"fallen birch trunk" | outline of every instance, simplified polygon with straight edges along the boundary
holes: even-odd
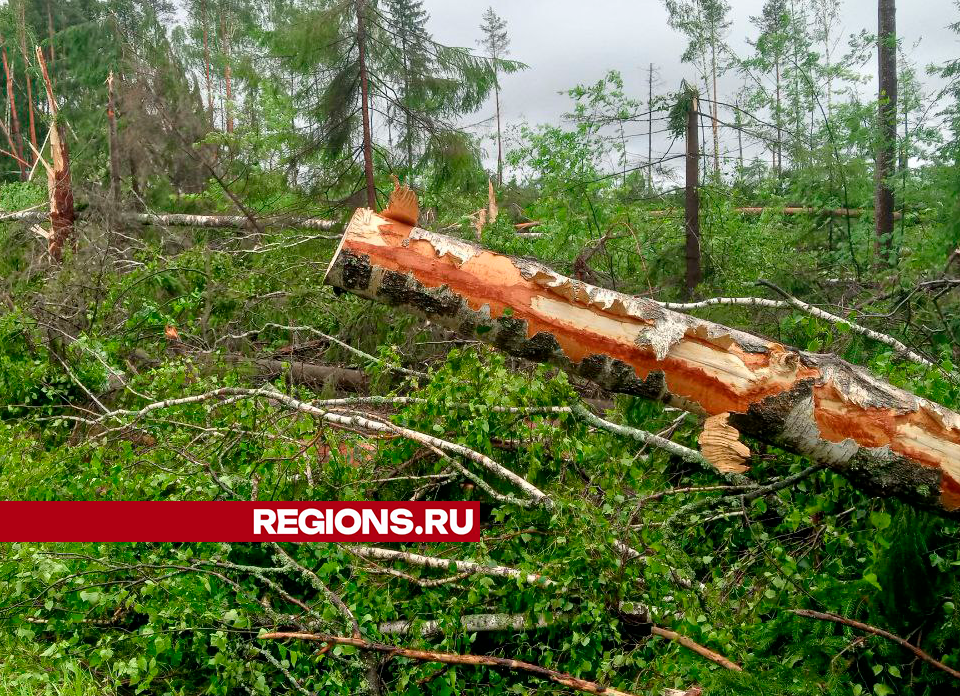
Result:
[[[592,286],[561,275],[534,261],[503,256],[463,241],[426,231],[360,208],[351,220],[327,271],[325,283],[360,296],[404,308],[464,334],[475,336],[521,358],[555,364],[613,391],[635,395],[709,416],[712,436],[735,437],[739,431],[796,452],[839,471],[863,489],[880,496],[894,496],[941,513],[960,515],[960,416],[943,407],[895,387],[833,355],[802,352],[750,334],[665,309],[653,301]],[[733,439],[728,449],[733,453],[739,444]],[[714,464],[726,464],[708,456]]]
[[[253,227],[248,217],[241,216],[201,215],[177,214],[155,214],[149,213],[135,214],[125,213],[118,216],[120,220],[129,224],[208,228],[245,229]],[[318,230],[331,230],[339,225],[336,221],[316,218],[290,217],[257,219],[262,227],[282,227]],[[42,211],[0,212],[0,222],[15,222],[36,223],[45,222],[50,219],[50,213]],[[90,213],[85,211],[77,215],[81,219],[90,217]]]

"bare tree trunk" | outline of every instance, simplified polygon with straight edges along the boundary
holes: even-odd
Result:
[[[24,73],[28,107],[29,131],[30,140],[34,151],[39,151],[39,146],[36,133],[35,114],[32,91],[32,78],[30,74],[30,57],[27,50],[26,35],[25,2],[20,2],[18,7],[19,11],[18,20],[18,40],[22,56],[25,63]],[[36,154],[31,158],[34,163],[36,162]]]
[[[223,49],[224,61],[225,99],[224,107],[225,111],[225,129],[227,133],[234,133],[232,77],[232,71],[230,63],[231,52],[232,28],[228,32],[227,27],[227,20],[222,9],[220,18],[221,30],[221,41]]]
[[[699,148],[697,127],[698,107],[698,99],[694,96],[691,100],[688,110],[686,134],[685,226],[685,255],[686,261],[685,294],[688,299],[693,296],[696,287],[702,279],[699,214]]]
[[[896,157],[897,79],[896,40],[896,13],[895,0],[878,0],[878,81],[879,85],[878,108],[879,143],[876,157],[875,248],[877,265],[889,265],[893,241],[893,223],[894,195],[890,182]]]
[[[360,208],[350,222],[325,277],[325,283],[366,298],[393,305],[527,359],[551,363],[593,381],[607,389],[658,401],[700,414],[723,416],[735,436],[738,431],[811,458],[845,475],[864,490],[880,496],[894,496],[945,515],[960,516],[960,416],[939,405],[910,394],[833,355],[803,352],[750,334],[665,309],[656,302],[589,285],[563,276],[533,260],[504,256],[458,239],[426,231]]]
[[[744,168],[744,161],[742,135],[742,119],[740,107],[740,101],[739,97],[736,101],[735,118],[735,127],[737,131],[739,158],[738,158],[741,175]]]
[[[121,187],[120,162],[119,144],[115,108],[114,75],[112,71],[108,74],[108,99],[107,108],[110,167],[110,183],[109,196],[112,209],[111,215],[119,211]]]
[[[377,208],[373,163],[372,139],[369,104],[369,89],[366,65],[366,42],[365,19],[364,14],[366,9],[365,0],[357,0],[357,29],[359,53],[359,66],[361,89],[361,100],[363,140],[364,173],[368,206],[372,209]]]
[[[780,62],[779,55],[775,62],[776,98],[775,96],[776,114],[775,120],[777,135],[775,156],[776,164],[775,162],[776,173],[778,178],[782,176],[782,138],[781,115],[781,85]]]
[[[711,60],[712,82],[712,107],[711,111],[712,117],[713,142],[714,150],[714,172],[715,178],[719,180],[720,172],[719,128],[718,111],[717,65],[716,64],[716,43],[714,39],[711,43]]]
[[[201,0],[201,21],[203,29],[203,38],[205,69],[209,119],[211,127],[214,127],[214,104],[212,91],[211,72],[211,63],[208,38],[208,28],[206,8],[206,0]]]
[[[498,149],[497,172],[497,180],[498,186],[502,186],[503,159],[501,125],[501,119],[498,78],[495,75],[495,101],[496,109],[497,131],[497,145]]]
[[[48,29],[49,47],[49,55],[51,68],[55,68],[55,60],[54,37],[55,33],[53,16],[52,11],[51,0],[47,0]]]
[[[62,248],[65,241],[72,235],[75,218],[74,201],[71,181],[69,152],[66,141],[60,128],[57,106],[52,84],[41,48],[37,46],[36,51],[37,60],[40,67],[46,90],[51,119],[49,134],[50,149],[52,161],[47,167],[51,230],[48,242],[48,250],[54,260],[59,261],[62,256]]]
[[[648,169],[648,188],[652,193],[653,187],[653,170],[652,147],[652,115],[653,111],[652,96],[653,70],[653,63],[650,62],[648,72]]]
[[[13,151],[17,158],[21,181],[25,181],[27,177],[26,165],[23,155],[22,137],[20,127],[15,98],[13,79],[13,74],[8,63],[8,58],[6,48],[4,45],[0,50],[0,55],[2,55],[2,62],[6,79],[6,89],[8,102],[10,109],[11,119],[12,141],[11,145],[15,148]]]

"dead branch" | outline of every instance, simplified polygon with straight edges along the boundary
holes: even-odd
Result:
[[[424,662],[436,662],[444,664],[473,665],[484,665],[526,672],[582,692],[608,696],[636,696],[631,693],[608,687],[534,664],[522,661],[483,655],[449,653],[417,649],[368,641],[363,639],[332,635],[288,632],[277,632],[259,635],[260,640],[294,639],[318,642],[328,644],[349,645],[365,651],[379,652],[384,654],[403,657]]]
[[[913,645],[904,639],[880,628],[835,614],[803,609],[794,609],[790,612],[800,616],[841,624],[883,637],[900,645],[914,654],[920,659],[949,674],[955,678],[960,679],[960,672],[940,662],[918,647]]]
[[[742,668],[722,655],[707,648],[687,637],[669,630],[655,625],[650,628],[652,633],[676,642],[683,646],[720,665],[729,670],[738,671],[742,671]]]

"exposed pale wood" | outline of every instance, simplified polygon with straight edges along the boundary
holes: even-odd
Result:
[[[41,48],[36,46],[36,55],[46,91],[51,118],[48,137],[50,145],[51,163],[46,167],[50,206],[50,221],[51,227],[48,239],[48,250],[52,258],[59,261],[62,255],[63,244],[73,233],[75,218],[74,202],[71,178],[69,151],[59,123],[59,113],[52,83]]]
[[[842,473],[864,489],[882,496],[895,496],[942,513],[960,516],[960,415],[889,384],[833,355],[806,353],[724,326],[667,310],[651,300],[626,295],[569,279],[536,262],[500,255],[466,242],[385,219],[366,209],[357,210],[328,269],[325,282],[360,296],[401,307],[524,358],[554,364],[592,380],[610,390],[653,399],[707,416],[729,413],[728,423],[740,432],[799,453]]]
[[[704,456],[721,472],[734,473],[743,473],[749,468],[743,464],[750,455],[750,451],[748,447],[739,441],[739,432],[728,423],[729,413],[722,413],[708,417],[705,421],[703,430],[699,436],[698,441]]]

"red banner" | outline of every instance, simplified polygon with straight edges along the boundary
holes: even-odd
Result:
[[[474,542],[480,540],[479,503],[459,502],[218,502],[58,501],[52,502],[0,501],[0,541],[45,542],[245,542],[253,541],[390,542]]]

